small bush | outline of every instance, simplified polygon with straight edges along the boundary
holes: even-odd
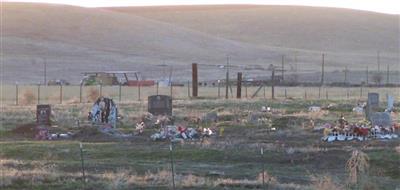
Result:
[[[99,95],[99,90],[95,88],[90,88],[87,92],[87,100],[91,102],[94,102],[98,99]]]
[[[29,105],[34,104],[34,103],[36,100],[36,96],[31,90],[27,90],[23,92],[22,97],[20,103],[23,105]]]

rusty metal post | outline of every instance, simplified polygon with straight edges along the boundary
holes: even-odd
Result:
[[[198,97],[198,74],[197,63],[192,63],[192,96],[194,97]]]
[[[238,72],[237,77],[238,77],[237,80],[237,98],[240,99],[241,99],[241,93],[242,79],[242,73],[240,72]]]

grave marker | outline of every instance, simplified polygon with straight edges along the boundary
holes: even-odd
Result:
[[[172,99],[170,96],[162,95],[154,95],[148,97],[148,112],[154,115],[172,115]]]
[[[37,121],[37,125],[42,126],[48,126],[50,125],[50,121],[51,109],[50,105],[37,105],[37,110],[36,115]]]

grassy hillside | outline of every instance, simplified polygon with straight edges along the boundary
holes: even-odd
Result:
[[[339,9],[267,6],[211,6],[96,8],[87,8],[57,5],[21,3],[3,3],[3,64],[2,80],[7,83],[21,82],[26,83],[36,83],[42,80],[44,62],[48,62],[48,79],[63,78],[75,83],[80,80],[82,71],[105,70],[140,70],[146,78],[158,79],[164,68],[156,66],[164,62],[174,67],[174,78],[186,81],[190,76],[190,64],[194,62],[210,65],[225,64],[226,55],[231,56],[231,64],[238,67],[232,72],[243,70],[244,65],[259,65],[266,68],[269,64],[280,64],[281,55],[285,53],[287,68],[295,68],[295,56],[300,73],[319,71],[321,52],[327,52],[327,71],[341,70],[346,66],[355,70],[363,70],[368,64],[372,71],[376,65],[376,51],[381,50],[382,69],[389,63],[392,70],[399,70],[398,61],[398,47],[399,41],[398,16]],[[223,77],[224,71],[218,71],[215,66],[200,66],[200,75],[207,74],[207,79]],[[266,75],[265,71],[246,71],[245,75],[252,76]]]

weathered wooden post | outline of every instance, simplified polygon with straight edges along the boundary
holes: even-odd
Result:
[[[238,77],[237,80],[237,99],[241,99],[241,93],[242,79],[242,73],[240,72],[238,72],[237,77]]]
[[[198,74],[197,63],[192,63],[192,96],[194,97],[198,97]]]

